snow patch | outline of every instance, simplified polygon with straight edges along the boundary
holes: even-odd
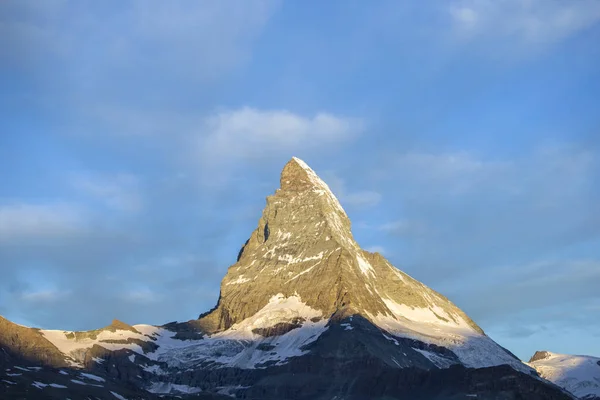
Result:
[[[469,330],[474,330],[471,326],[458,315],[450,315],[442,308],[436,305],[428,308],[409,307],[409,306],[403,304],[399,304],[388,298],[382,298],[382,300],[395,317],[402,319],[403,318],[413,321],[438,325],[445,325],[463,328]],[[460,321],[457,323],[453,321]]]
[[[163,382],[154,382],[147,390],[152,393],[161,393],[170,394],[177,393],[192,394],[202,392],[200,388],[186,385],[178,384]]]
[[[95,375],[87,373],[80,373],[80,376],[85,378],[99,382],[105,382],[105,379]]]
[[[68,387],[66,386],[54,383],[52,383],[48,385],[50,386],[50,387],[62,389],[66,389]]]
[[[161,375],[165,374],[165,370],[164,372],[159,365],[155,365],[149,366],[145,365],[141,367],[147,372],[153,373],[153,374],[157,375]]]
[[[238,390],[251,388],[248,386],[237,385],[235,386],[231,385],[229,386],[225,386],[217,387],[217,393],[233,397],[235,397],[235,391]]]
[[[306,257],[302,258],[298,257],[288,254],[286,254],[278,256],[278,260],[287,262],[289,264],[293,264],[305,262],[313,260],[319,260],[323,258],[324,253],[323,251],[318,254],[314,256]]]
[[[424,356],[436,366],[439,368],[448,368],[452,365],[456,364],[457,363],[453,361],[439,355],[435,353],[420,349],[414,348],[412,349],[420,353]]]
[[[241,284],[251,281],[252,280],[248,278],[244,278],[243,274],[242,276],[241,274],[236,280],[228,282],[226,285]]]
[[[441,324],[405,318],[379,314],[375,317],[367,312],[367,315],[376,325],[395,336],[413,339],[426,343],[433,344],[447,348],[455,354],[464,366],[474,368],[479,368],[507,364],[519,371],[526,373],[530,373],[532,369],[511,355],[488,337],[477,332],[470,327],[466,328],[462,326],[453,326],[449,324]]]
[[[359,253],[356,254],[356,260],[357,258],[358,265],[361,271],[364,275],[368,276],[369,274],[374,277],[374,270],[370,263]]]
[[[309,272],[321,263],[317,263],[308,268],[295,275],[295,276],[291,278],[287,281],[284,283],[288,283]]]
[[[119,400],[129,400],[127,399],[123,396],[115,392],[111,391],[110,392],[113,396]]]

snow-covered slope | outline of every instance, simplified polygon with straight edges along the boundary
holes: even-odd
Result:
[[[576,396],[583,399],[594,398],[600,398],[600,358],[596,357],[579,355],[569,355],[553,353],[546,351],[538,351],[529,362],[529,365],[536,369],[542,377],[569,391]]]

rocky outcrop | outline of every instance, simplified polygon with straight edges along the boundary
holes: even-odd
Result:
[[[551,355],[551,353],[547,351],[536,351],[533,356],[532,356],[528,362],[530,363],[541,360],[549,358]]]
[[[0,316],[0,346],[4,352],[20,359],[24,359],[37,364],[58,367],[68,366],[64,355],[40,333],[39,329],[25,327],[11,322]]]

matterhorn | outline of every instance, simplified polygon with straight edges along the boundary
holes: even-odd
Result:
[[[280,188],[268,198],[260,220],[222,280],[217,306],[190,321],[169,323],[161,326],[132,325],[117,320],[104,328],[83,332],[38,329],[20,326],[0,318],[0,398],[141,399],[169,398],[297,400],[424,399],[452,400],[465,399],[526,399],[533,400],[572,399],[571,394],[551,383],[485,334],[483,330],[450,300],[391,265],[381,254],[366,252],[353,239],[350,220],[335,195],[308,165],[294,156],[281,172]]]

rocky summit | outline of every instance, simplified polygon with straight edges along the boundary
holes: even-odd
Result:
[[[95,331],[73,332],[22,327],[0,318],[0,398],[141,399],[165,398],[318,399],[445,399],[572,399],[571,394],[539,376],[535,369],[524,363],[487,336],[480,327],[447,298],[395,268],[380,254],[363,251],[353,238],[350,220],[332,191],[304,161],[294,157],[283,168],[279,189],[268,198],[262,216],[221,283],[220,297],[215,308],[190,321],[170,323],[162,326],[131,325],[118,321]]]

